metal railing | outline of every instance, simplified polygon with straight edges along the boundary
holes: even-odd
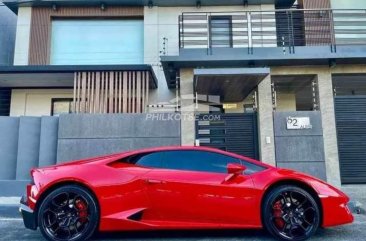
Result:
[[[242,48],[248,48],[248,52],[252,54],[253,48],[260,47],[288,47],[290,52],[294,51],[296,46],[330,46],[331,51],[336,51],[336,45],[362,45],[366,44],[366,10],[356,10],[352,9],[348,10],[316,9],[303,10],[293,9],[284,10],[262,11],[230,12],[186,12],[179,16],[179,48],[205,48],[209,49],[221,47]]]

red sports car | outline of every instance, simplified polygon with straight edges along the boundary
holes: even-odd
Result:
[[[33,182],[27,186],[27,195],[21,199],[21,211],[26,227],[34,230],[38,227],[47,240],[86,240],[96,231],[205,229],[249,229],[265,228],[274,236],[283,240],[304,240],[314,234],[318,227],[328,227],[353,222],[353,217],[347,206],[349,199],[344,193],[324,182],[315,178],[295,171],[276,168],[243,156],[215,149],[203,147],[164,147],[127,152],[84,160],[31,170]]]

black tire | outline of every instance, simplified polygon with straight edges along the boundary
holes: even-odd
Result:
[[[266,230],[279,240],[294,241],[302,241],[307,239],[315,233],[320,224],[320,211],[317,203],[312,195],[305,190],[296,186],[290,185],[282,185],[273,189],[265,196],[262,208],[262,222]]]
[[[38,225],[42,234],[47,240],[54,241],[80,241],[89,239],[97,229],[99,221],[99,213],[97,203],[92,194],[86,189],[77,185],[65,185],[54,190],[45,197],[38,209]]]

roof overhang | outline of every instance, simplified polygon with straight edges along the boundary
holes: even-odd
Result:
[[[74,72],[86,72],[109,71],[146,71],[150,73],[149,84],[150,88],[154,89],[157,88],[157,80],[155,74],[151,65],[39,65],[35,66],[0,66],[0,87],[13,88],[66,88],[73,87],[74,81]]]
[[[290,53],[287,48],[277,47],[263,47],[253,48],[253,54],[249,53],[248,48],[220,48],[214,49],[214,47],[208,55],[207,49],[180,49],[179,55],[175,56],[161,56],[161,61],[167,83],[169,88],[175,88],[176,76],[180,69],[187,68],[215,68],[250,67],[286,66],[315,65],[327,65],[331,67],[337,64],[366,64],[366,45],[338,45],[336,52],[331,52],[330,46],[296,46],[294,52]]]
[[[239,102],[246,98],[258,85],[264,78],[270,74],[270,68],[214,68],[212,69],[194,69],[194,91],[201,95],[207,95],[220,96],[221,102]]]
[[[23,6],[41,6],[46,7],[55,4],[59,6],[99,6],[103,3],[107,6],[148,6],[152,2],[153,6],[159,6],[163,7],[174,6],[197,6],[197,0],[87,0],[89,1],[81,0],[40,0],[36,1],[22,0],[3,0],[3,3],[16,13],[18,12],[18,7]],[[200,6],[217,6],[244,5],[244,0],[200,0]],[[266,4],[276,4],[277,7],[288,7],[292,6],[295,0],[248,0],[247,4],[251,5]]]

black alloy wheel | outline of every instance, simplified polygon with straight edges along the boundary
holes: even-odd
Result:
[[[295,186],[287,185],[285,186],[280,186],[270,191],[266,196],[263,205],[263,213],[262,218],[265,228],[274,236],[282,240],[295,241],[302,241],[307,239],[313,235],[319,227],[320,221],[320,213],[318,205],[314,198],[307,191]]]
[[[98,208],[95,200],[88,190],[76,185],[66,185],[68,186],[63,186],[55,190],[48,194],[41,204],[38,210],[38,223],[41,233],[46,239],[54,241],[74,241],[85,240],[91,237],[97,228],[99,220]]]

